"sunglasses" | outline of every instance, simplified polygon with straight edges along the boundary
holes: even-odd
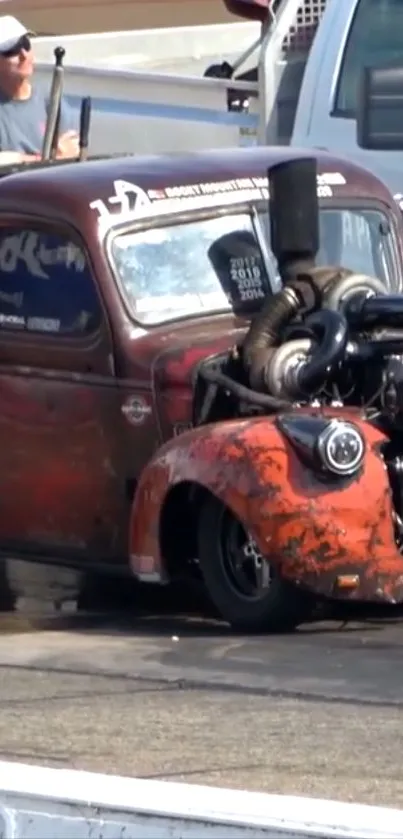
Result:
[[[32,47],[31,40],[28,35],[24,35],[14,46],[9,49],[4,51],[0,51],[0,55],[5,58],[10,58],[18,56],[23,49],[26,52],[30,52]]]

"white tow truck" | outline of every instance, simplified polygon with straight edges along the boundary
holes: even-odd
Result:
[[[403,172],[400,153],[390,150],[360,147],[357,140],[357,121],[363,68],[403,63],[403,0],[278,0],[268,6],[268,0],[224,0],[228,8],[251,18],[253,22],[178,29],[100,34],[36,39],[36,50],[39,75],[50,85],[55,47],[61,44],[65,49],[65,93],[77,110],[83,94],[92,98],[91,154],[178,151],[251,144],[290,144],[302,147],[321,147],[346,154],[377,173],[395,193],[403,192]]]

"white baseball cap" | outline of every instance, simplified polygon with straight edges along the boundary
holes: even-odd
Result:
[[[0,16],[0,53],[5,52],[13,48],[24,35],[34,35],[35,33],[28,29],[16,18],[12,16]]]

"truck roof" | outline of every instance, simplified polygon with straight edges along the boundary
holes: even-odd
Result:
[[[162,190],[200,184],[204,185],[219,182],[237,185],[243,179],[266,179],[268,167],[297,158],[313,156],[317,158],[319,179],[330,186],[330,191],[323,193],[323,197],[370,199],[378,199],[393,207],[395,203],[387,187],[371,172],[351,162],[317,149],[298,149],[287,147],[255,147],[212,150],[185,154],[181,153],[156,156],[131,156],[93,160],[80,163],[56,163],[52,165],[27,167],[0,180],[0,208],[21,211],[39,213],[56,219],[72,222],[77,226],[95,217],[90,205],[98,201],[107,204],[114,191],[116,181],[123,181],[156,198],[164,198]],[[176,196],[180,198],[179,188]]]

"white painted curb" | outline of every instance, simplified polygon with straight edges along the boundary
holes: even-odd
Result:
[[[0,761],[0,839],[241,839],[245,838],[294,839],[403,839],[403,811],[295,797],[271,795],[165,782],[134,779],[61,769],[54,769]]]

